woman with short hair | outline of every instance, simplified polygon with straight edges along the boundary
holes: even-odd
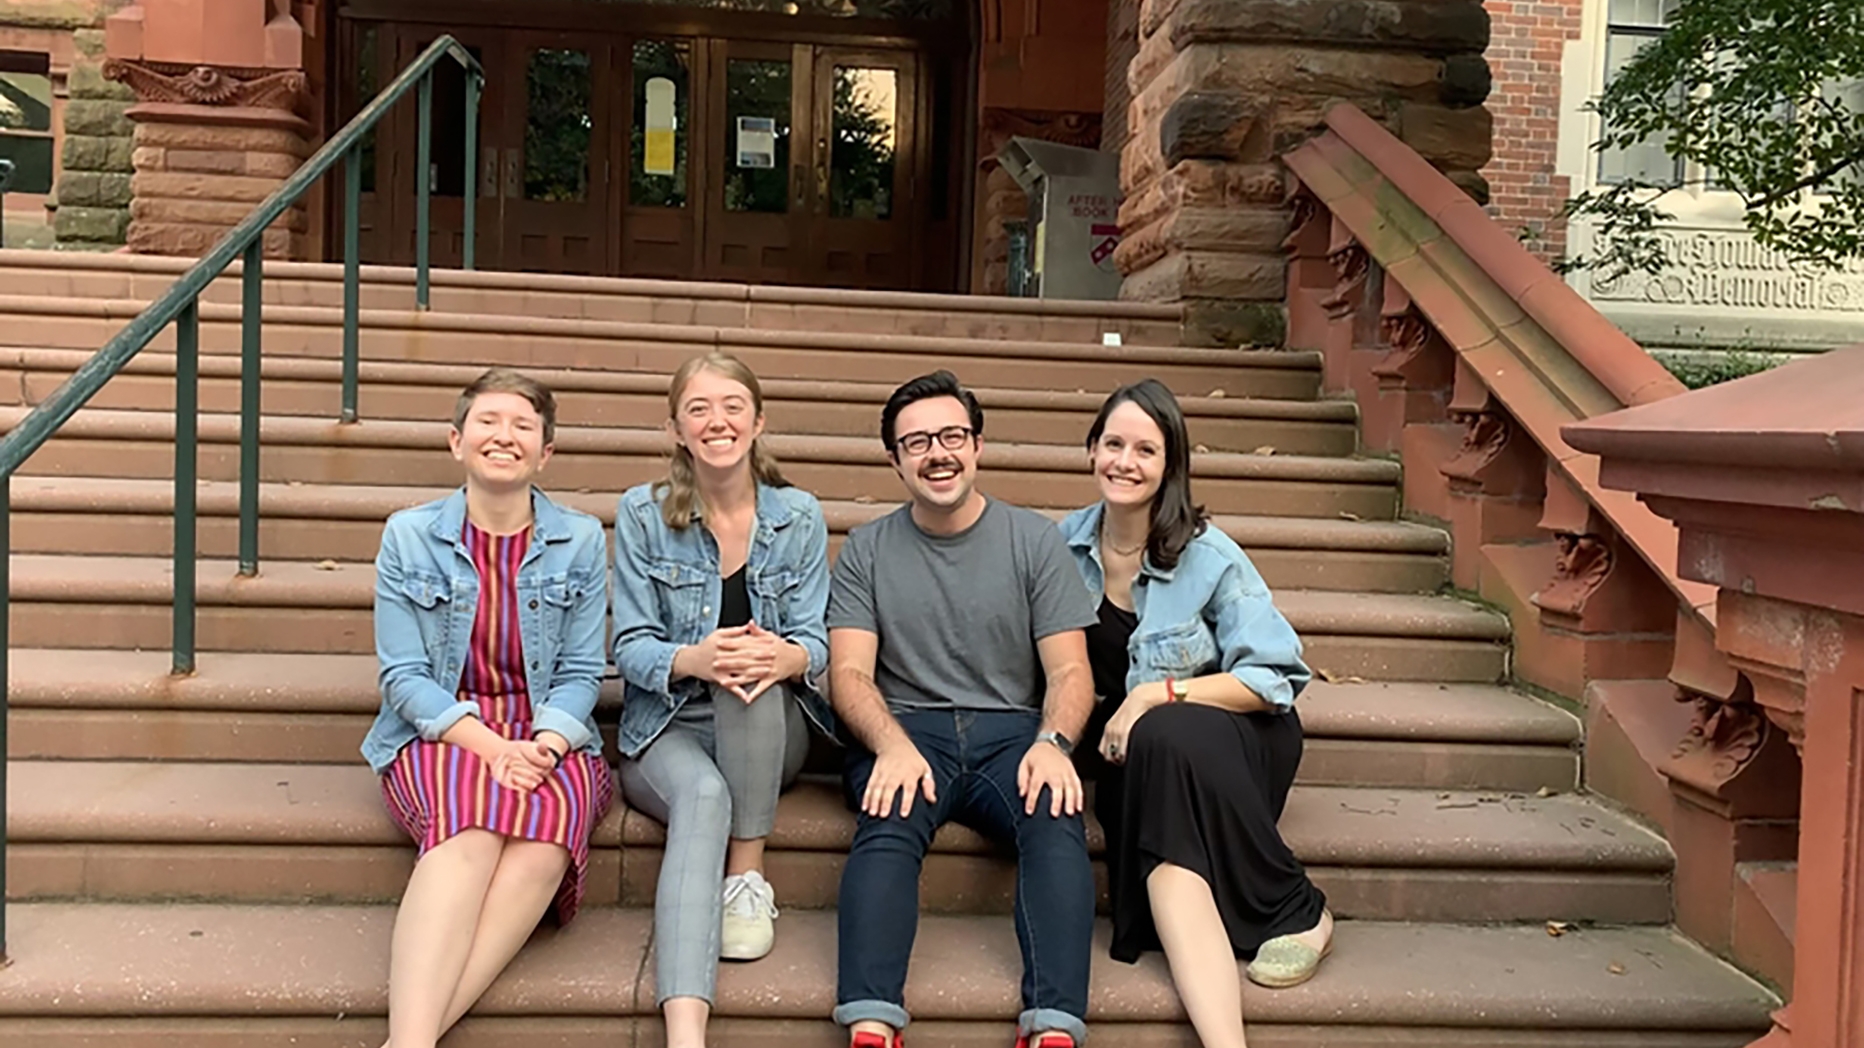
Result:
[[[395,920],[390,965],[388,1048],[433,1048],[514,957],[553,902],[560,924],[572,920],[582,897],[591,830],[611,803],[614,788],[592,717],[602,672],[605,597],[603,530],[596,518],[558,505],[533,485],[552,453],[556,408],[550,389],[512,370],[492,368],[461,392],[449,432],[450,451],[465,473],[463,486],[445,498],[395,513],[386,523],[376,564],[374,622],[383,704],[362,750],[380,780],[389,812],[421,849]]]

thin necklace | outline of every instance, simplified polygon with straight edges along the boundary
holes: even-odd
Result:
[[[1107,537],[1103,526],[1101,533],[1101,541],[1106,548],[1123,557],[1130,557],[1144,549],[1147,543],[1143,541],[1138,545],[1124,549],[1112,543]]]

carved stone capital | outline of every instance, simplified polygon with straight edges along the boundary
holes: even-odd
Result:
[[[986,107],[981,114],[978,142],[980,170],[990,170],[998,165],[998,154],[1010,138],[1019,136],[1085,148],[1099,149],[1101,140],[1102,116],[1098,113],[1014,109],[1002,107]]]
[[[1370,370],[1383,389],[1446,388],[1450,383],[1452,361],[1447,357],[1433,360],[1429,351],[1435,334],[1434,328],[1414,309],[1408,308],[1401,312],[1384,314],[1380,320],[1380,335],[1389,352]]]
[[[1588,599],[1603,585],[1611,572],[1615,557],[1614,544],[1609,537],[1594,534],[1562,532],[1554,536],[1560,552],[1556,560],[1553,578],[1532,598],[1532,603],[1547,612],[1577,620],[1583,616]]]
[[[308,98],[308,79],[302,70],[273,71],[135,61],[113,58],[107,59],[102,70],[107,79],[124,83],[136,92],[138,101],[299,111]]]
[[[1799,769],[1797,754],[1787,743],[1786,733],[1773,724],[1755,701],[1751,682],[1743,675],[1738,678],[1733,694],[1725,698],[1677,686],[1677,701],[1692,705],[1691,725],[1662,767],[1674,787],[1684,786],[1699,803],[1719,809],[1724,817],[1785,819],[1798,817]]]

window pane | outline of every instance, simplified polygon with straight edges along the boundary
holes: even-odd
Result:
[[[1611,0],[1608,11],[1608,20],[1614,26],[1630,26],[1660,28],[1666,25],[1676,5],[1676,0]]]
[[[789,173],[791,90],[791,65],[784,61],[731,60],[727,63],[726,176],[724,182],[724,206],[728,211],[786,213],[789,205]]]
[[[441,61],[433,69],[433,102],[431,128],[429,181],[432,194],[441,197],[463,197],[466,166],[463,155],[465,119],[465,71],[454,61]],[[481,104],[479,142],[485,142],[485,107]],[[468,52],[483,63],[480,48],[468,46]],[[414,155],[415,143],[411,134],[408,141],[409,155]],[[415,121],[411,114],[408,122],[412,131]],[[415,104],[411,93],[409,105]]]
[[[833,134],[831,149],[830,214],[837,218],[889,219],[895,174],[897,111],[897,74],[896,70],[836,66],[834,75]]]
[[[1665,136],[1653,136],[1627,149],[1609,148],[1601,152],[1599,174],[1600,182],[1613,183],[1634,180],[1660,185],[1675,185],[1681,182],[1680,161],[1664,152]],[[1637,52],[1657,38],[1651,34],[1633,33],[1613,33],[1608,37],[1606,57],[1606,82],[1610,82]]]
[[[357,29],[356,65],[351,71],[355,111],[349,114],[351,119],[374,98],[380,89],[378,70],[378,25],[366,24]],[[358,148],[361,166],[361,191],[372,193],[375,189],[378,126],[364,136]]]
[[[0,157],[14,162],[14,170],[6,186],[6,192],[29,193],[48,193],[52,190],[54,142],[50,136],[33,136],[15,135],[0,129]]]
[[[530,200],[561,202],[584,200],[588,194],[590,145],[593,138],[591,64],[588,53],[570,50],[540,49],[532,52],[527,67],[528,102],[526,112],[524,197]]]
[[[39,131],[49,131],[51,127],[52,86],[49,77],[38,73],[22,72],[0,72],[0,128]]]
[[[648,207],[684,207],[687,200],[688,170],[688,135],[690,96],[691,41],[639,40],[633,48],[633,116],[630,147],[630,205]]]

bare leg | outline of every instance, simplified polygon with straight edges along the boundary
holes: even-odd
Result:
[[[467,1012],[515,956],[536,927],[559,888],[570,859],[568,850],[553,843],[505,838],[496,869],[487,890],[467,959],[445,1013],[442,1032],[450,1028]]]
[[[392,935],[389,997],[390,1029],[389,1044],[395,1048],[434,1048],[439,1038],[448,1003],[458,987],[475,934],[477,922],[504,843],[500,835],[470,828],[431,849],[418,861],[400,905]]]
[[[692,997],[672,997],[663,1002],[662,1008],[666,1031],[666,1048],[704,1048],[706,1031],[710,1008],[709,1003],[702,998]]]
[[[1234,954],[1209,885],[1201,876],[1179,866],[1162,862],[1148,877],[1146,883],[1153,918],[1181,1001],[1204,1048],[1246,1048],[1241,999],[1241,981]]]
[[[728,843],[725,871],[727,876],[739,875],[751,871],[762,872],[766,838],[745,839],[731,838]]]

